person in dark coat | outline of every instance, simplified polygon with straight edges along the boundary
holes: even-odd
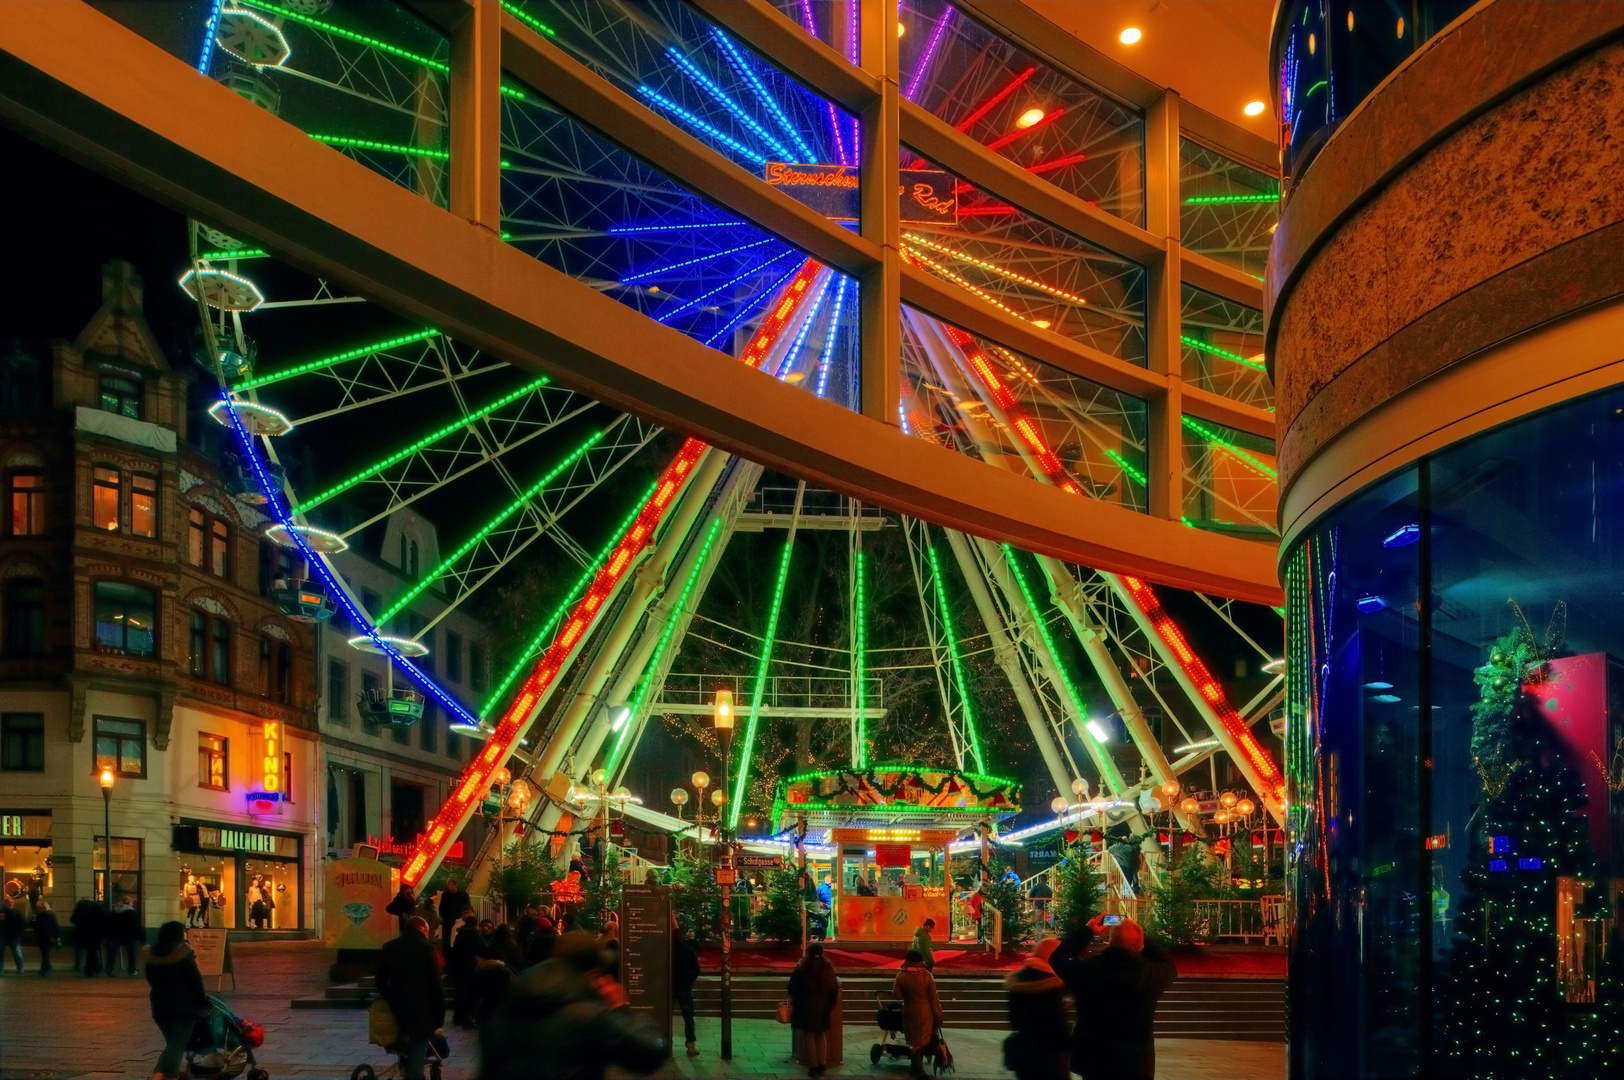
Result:
[[[116,975],[117,962],[120,955],[124,956],[128,975],[137,975],[137,957],[143,935],[140,916],[127,894],[113,910],[108,926],[106,942],[106,962],[108,975]]]
[[[22,942],[27,926],[23,913],[17,908],[15,900],[8,896],[3,898],[3,907],[0,907],[0,969],[3,969],[5,957],[8,953],[14,961],[17,974],[22,974],[24,970]]]
[[[406,931],[408,920],[416,916],[417,903],[412,887],[408,884],[402,883],[396,895],[386,907],[386,913],[397,915],[398,923],[398,933],[404,935]]]
[[[462,1027],[475,1026],[471,1010],[473,1000],[473,977],[480,953],[489,943],[480,930],[473,911],[469,909],[464,912],[451,947],[451,955],[448,970],[455,989],[453,1008],[453,1022]]]
[[[602,1080],[609,1065],[643,1076],[654,1071],[668,1058],[667,1040],[651,1021],[627,1010],[620,986],[603,973],[598,949],[590,934],[572,933],[560,937],[551,959],[522,973],[512,984],[507,1000],[481,1029],[482,1080]]]
[[[1008,1017],[1012,1034],[1005,1039],[1005,1065],[1014,1071],[1018,1080],[1069,1080],[1070,1034],[1064,1010],[1065,986],[1055,973],[1049,961],[1059,942],[1052,937],[1039,943],[1021,967],[1007,975],[1005,981],[1008,998]]]
[[[438,907],[442,930],[442,948],[445,960],[449,965],[451,948],[454,942],[454,935],[465,910],[472,910],[472,900],[462,889],[457,878],[450,878],[440,895]]]
[[[42,899],[34,903],[33,927],[36,942],[41,958],[39,973],[43,976],[48,976],[53,969],[51,961],[51,951],[60,945],[60,927],[59,922],[48,901]]]
[[[1082,932],[1064,941],[1051,957],[1051,966],[1072,993],[1078,1020],[1074,1031],[1070,1066],[1086,1080],[1152,1080],[1155,1074],[1153,1022],[1157,1001],[1178,975],[1174,964],[1157,946],[1146,941],[1142,927],[1127,919],[1109,928],[1109,946],[1095,955],[1083,956],[1088,944],[1105,929],[1103,915],[1095,917]]]
[[[471,986],[469,1011],[477,1027],[483,1029],[505,1001],[515,977],[513,970],[502,960],[501,951],[496,945],[489,945],[481,951],[471,978]]]
[[[516,972],[524,967],[523,956],[513,931],[507,924],[503,923],[494,927],[489,937],[489,947],[494,950],[497,958],[512,972]]]
[[[892,990],[893,996],[902,1002],[904,1013],[904,1033],[910,1049],[912,1076],[924,1077],[923,1062],[924,1053],[931,1047],[942,1024],[943,1012],[936,983],[932,974],[926,967],[919,951],[910,948],[894,981]]]
[[[160,926],[155,944],[143,955],[145,975],[150,987],[151,1014],[165,1040],[165,1046],[154,1067],[154,1078],[175,1078],[180,1076],[183,1066],[185,1050],[199,1019],[207,1013],[209,1004],[203,981],[192,950],[185,940],[185,927],[180,921],[172,921]]]
[[[433,945],[429,942],[427,922],[414,915],[409,917],[401,935],[385,943],[380,953],[376,975],[377,990],[393,1012],[399,1034],[403,1080],[423,1080],[429,1038],[443,1026],[445,1008],[440,969]]]
[[[534,966],[549,959],[559,938],[559,933],[552,919],[545,915],[538,917],[536,928],[531,938],[526,954],[526,966]]]
[[[672,985],[674,999],[680,1010],[684,1025],[684,1034],[687,1057],[699,1055],[694,1021],[695,1011],[693,988],[700,974],[700,965],[697,951],[679,923],[674,925],[673,932]]]
[[[825,1073],[828,1036],[838,995],[839,984],[834,967],[825,955],[822,944],[812,943],[790,977],[788,989],[792,1007],[791,1024],[801,1035],[802,1046],[809,1066],[808,1076],[820,1077]]]
[[[83,898],[75,905],[69,920],[75,931],[75,971],[82,971],[86,977],[101,973],[101,949],[106,926],[106,914],[100,904],[89,898]]]

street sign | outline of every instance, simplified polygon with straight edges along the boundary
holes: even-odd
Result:
[[[672,912],[668,887],[655,885],[627,885],[623,887],[620,950],[620,978],[630,1011],[644,1013],[670,1040],[672,1015]]]
[[[738,854],[734,859],[736,868],[747,870],[771,870],[782,869],[785,864],[783,855],[747,854]]]
[[[715,871],[715,880],[717,885],[722,886],[734,886],[737,882],[737,870],[732,867],[725,867],[718,867]]]

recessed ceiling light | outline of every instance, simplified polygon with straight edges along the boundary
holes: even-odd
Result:
[[[1030,128],[1042,120],[1046,114],[1039,108],[1031,108],[1021,114],[1016,123],[1017,127],[1023,129]]]
[[[1255,100],[1250,102],[1244,107],[1244,111],[1247,116],[1257,116],[1262,114],[1265,110],[1266,106],[1264,102],[1260,100]]]
[[[897,24],[897,35],[899,38],[903,37],[906,31],[905,25],[900,20]]]
[[[1140,29],[1136,27],[1128,27],[1121,31],[1119,39],[1123,44],[1130,45],[1135,44],[1142,38],[1142,33]]]

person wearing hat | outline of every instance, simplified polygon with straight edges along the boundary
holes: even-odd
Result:
[[[591,934],[573,931],[559,937],[550,959],[523,972],[514,980],[505,1001],[481,1030],[482,1080],[602,1080],[610,1065],[643,1076],[656,1070],[669,1056],[669,1042],[650,1019],[632,1013],[626,1006],[622,987],[606,974],[600,951]]]
[[[1065,986],[1050,965],[1050,959],[1060,942],[1050,936],[1039,942],[1021,967],[1006,976],[1008,1017],[1012,1034],[1005,1039],[1005,1065],[1014,1071],[1018,1080],[1068,1080],[1070,1033],[1064,1010]]]
[[[1063,942],[1050,957],[1051,967],[1072,993],[1078,1019],[1073,1036],[1070,1068],[1087,1080],[1151,1080],[1156,1075],[1153,1024],[1157,1001],[1177,976],[1176,966],[1155,944],[1146,941],[1142,927],[1126,917],[1107,928],[1103,913],[1089,922],[1084,930]],[[1092,940],[1108,930],[1108,945],[1101,953],[1083,955]]]

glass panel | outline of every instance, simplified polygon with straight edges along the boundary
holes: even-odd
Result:
[[[118,470],[100,467],[94,467],[93,475],[92,525],[96,528],[115,532],[119,527],[120,479]]]
[[[829,45],[855,65],[860,61],[860,23],[859,0],[771,0],[772,5],[815,38]]]
[[[1277,480],[1274,440],[1245,433],[1205,420],[1187,415],[1182,418],[1184,431],[1184,523],[1189,526],[1237,535],[1259,537],[1278,535],[1276,523]]]
[[[189,654],[189,671],[192,676],[200,678],[205,675],[205,666],[207,631],[207,618],[202,612],[194,611],[190,613]]]
[[[976,294],[1012,315],[1133,363],[1145,363],[1145,274],[1143,268],[990,196],[904,146],[901,155],[903,257],[917,267]]]
[[[291,929],[299,927],[299,880],[297,863],[263,860],[243,860],[243,867],[246,883],[244,891],[247,926],[262,929]]]
[[[1263,318],[1260,312],[1184,284],[1181,290],[1181,370],[1184,379],[1191,385],[1261,408],[1274,410],[1273,389],[1265,367]]]
[[[1143,224],[1143,119],[1137,111],[1118,103],[1042,64],[943,0],[902,0],[899,15],[903,35],[899,43],[903,97],[924,107],[971,138],[1049,182],[1128,222]]]
[[[1280,185],[1274,178],[1240,164],[1188,139],[1180,139],[1180,239],[1183,247],[1234,267],[1262,280],[1270,241],[1278,216]]]
[[[552,37],[553,41],[652,109],[746,169],[765,175],[771,162],[792,163],[800,167],[820,165],[827,174],[845,167],[853,181],[858,160],[857,118],[791,79],[685,4],[669,0],[648,0],[632,8],[588,0],[525,0],[511,7]],[[857,187],[853,183],[847,201],[855,204]],[[827,186],[812,195],[830,195]]]
[[[183,863],[180,870],[180,888],[179,910],[183,912],[188,926],[219,927],[233,927],[231,916],[235,908],[235,861],[234,857],[193,853],[185,858],[193,861]]]
[[[115,907],[127,897],[138,906],[142,899],[140,885],[141,857],[141,840],[132,838],[113,837],[111,857],[111,900]],[[107,902],[108,866],[107,837],[97,835],[93,840],[93,865],[95,874],[94,899],[99,903]]]
[[[212,635],[212,652],[211,673],[213,681],[221,685],[229,685],[231,681],[230,658],[230,646],[232,634],[231,625],[226,621],[217,619],[213,622]]]
[[[105,648],[142,656],[151,656],[154,650],[155,632],[155,601],[153,591],[117,582],[98,582],[95,586],[95,623],[97,644]]]
[[[450,47],[446,38],[395,2],[347,4],[242,0],[222,10],[211,4],[184,5],[199,29],[189,62],[249,100],[390,179],[443,207],[447,188],[447,124]],[[213,41],[201,30],[215,17]],[[124,7],[165,7],[169,5],[120,4]]]
[[[156,536],[157,501],[157,483],[154,477],[136,473],[132,478],[131,531],[137,536],[152,537]]]
[[[10,530],[12,535],[39,535],[44,533],[45,483],[43,475],[32,473],[14,473],[11,477],[11,511]]]
[[[1147,509],[1145,403],[980,338],[905,306],[903,320],[900,422],[905,432],[1035,479],[1046,480],[1075,493],[1141,510]]]
[[[526,87],[523,98],[504,97],[504,238],[555,268],[594,285],[621,302],[712,347],[742,358],[781,299],[792,295],[797,299],[786,318],[768,323],[768,336],[749,359],[782,378],[853,408],[857,406],[858,284],[692,193],[572,119]]]

